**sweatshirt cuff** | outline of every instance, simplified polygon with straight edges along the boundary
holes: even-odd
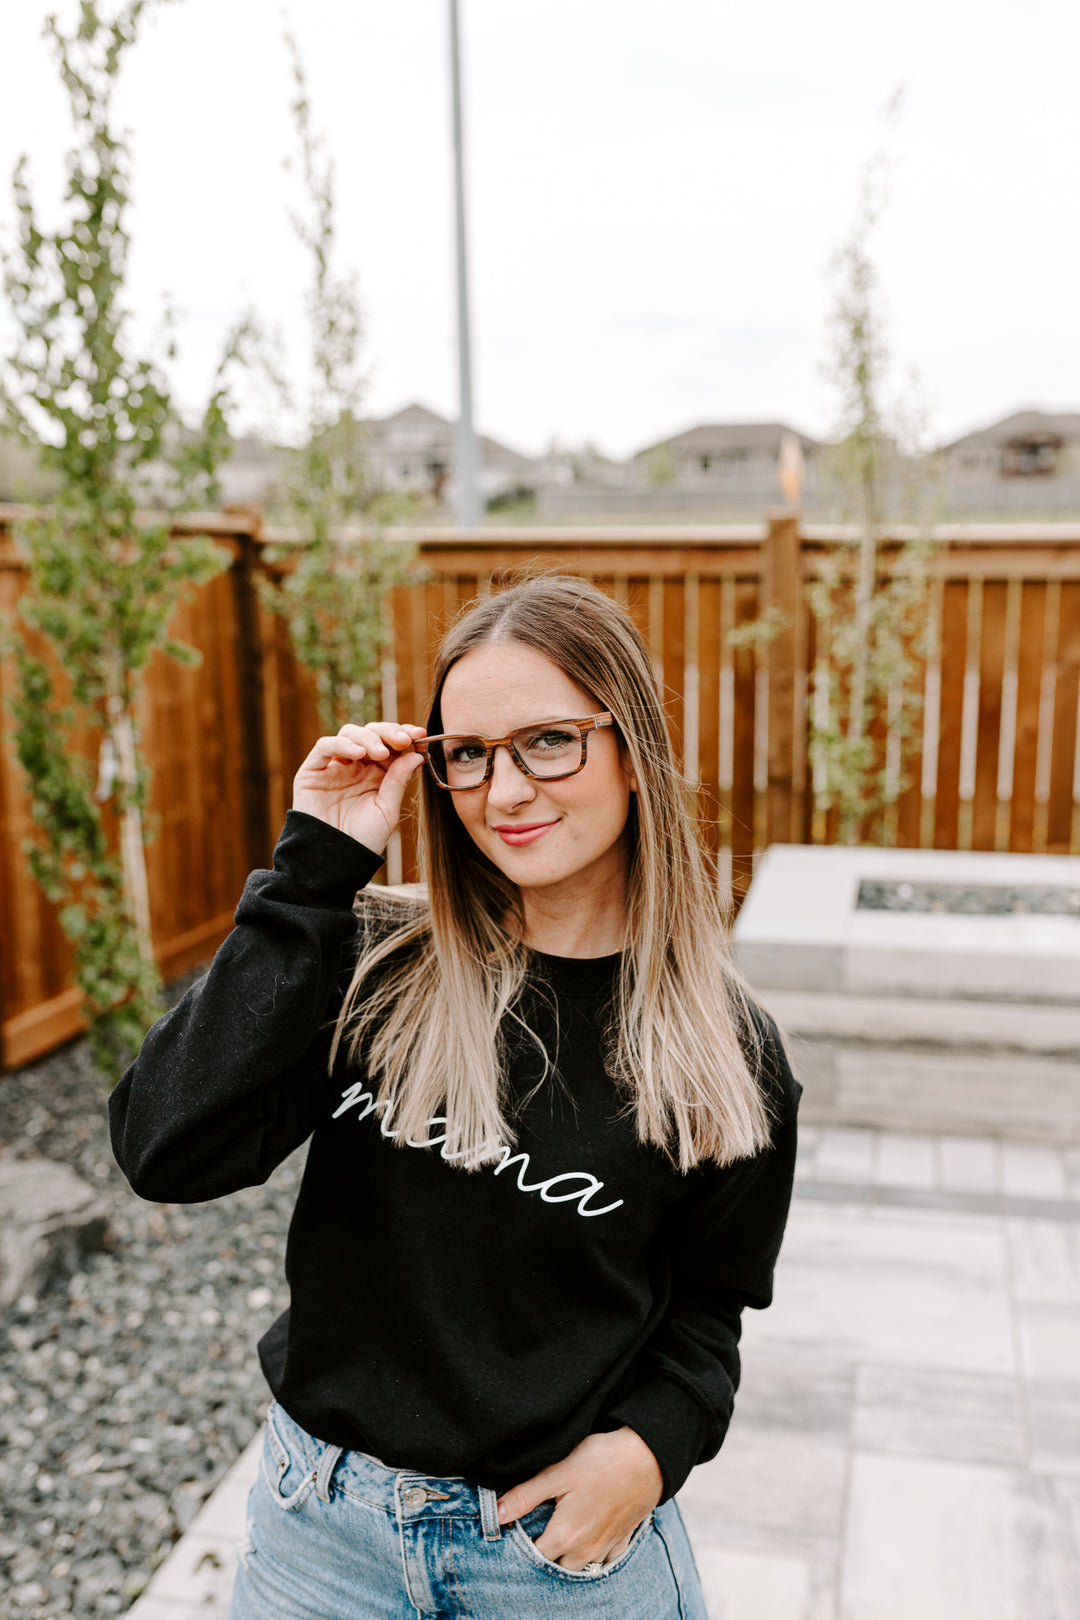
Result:
[[[725,1434],[730,1417],[730,1410],[725,1414],[707,1412],[696,1398],[678,1382],[657,1374],[636,1387],[605,1415],[617,1425],[625,1425],[634,1430],[654,1454],[663,1476],[663,1502],[669,1500],[681,1488],[693,1467],[704,1458],[715,1454]]]
[[[351,836],[304,812],[289,809],[273,857],[274,870],[288,877],[298,902],[307,905],[351,910],[358,891],[365,887],[383,863],[383,859]]]

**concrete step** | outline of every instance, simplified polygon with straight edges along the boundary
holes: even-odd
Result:
[[[800,1119],[808,1124],[857,1126],[897,1131],[1012,1138],[1058,1145],[1080,1145],[1080,1060],[1023,1052],[950,1046],[905,1045],[806,1038],[789,1032],[787,1045],[795,1073],[805,1088]]]
[[[761,991],[761,998],[782,1029],[792,1037],[897,1046],[921,1045],[925,1046],[978,1048],[1066,1057],[1080,1061],[1080,1005],[1065,1006],[1017,1001],[972,1000],[769,989]]]

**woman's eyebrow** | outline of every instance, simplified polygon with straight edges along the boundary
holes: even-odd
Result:
[[[457,736],[472,736],[488,738],[511,735],[518,731],[551,724],[565,723],[569,720],[577,720],[579,716],[561,713],[554,715],[548,714],[510,726],[505,731],[485,730],[478,727],[460,727],[454,728],[446,727],[442,735]]]

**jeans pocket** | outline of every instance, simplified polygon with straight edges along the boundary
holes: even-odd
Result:
[[[624,1569],[644,1543],[653,1525],[653,1515],[651,1511],[634,1532],[627,1547],[618,1558],[595,1569],[571,1570],[547,1558],[536,1545],[536,1541],[542,1534],[554,1510],[554,1503],[544,1503],[515,1523],[511,1533],[514,1543],[527,1557],[530,1563],[546,1573],[570,1582],[585,1583],[604,1580]]]
[[[315,1484],[316,1472],[314,1463],[305,1451],[302,1440],[303,1432],[278,1403],[273,1401],[267,1413],[261,1463],[263,1477],[272,1500],[281,1510],[292,1511],[303,1505]]]

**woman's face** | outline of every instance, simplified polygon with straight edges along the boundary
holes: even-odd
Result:
[[[476,846],[520,889],[556,891],[561,885],[582,894],[584,885],[624,883],[629,860],[624,835],[634,782],[614,729],[589,732],[586,764],[576,775],[548,782],[524,775],[505,746],[496,750],[491,780],[482,788],[451,794],[454,809]],[[450,668],[441,693],[442,728],[446,733],[501,737],[519,728],[545,720],[584,718],[603,708],[543,654],[510,639],[474,648]]]

